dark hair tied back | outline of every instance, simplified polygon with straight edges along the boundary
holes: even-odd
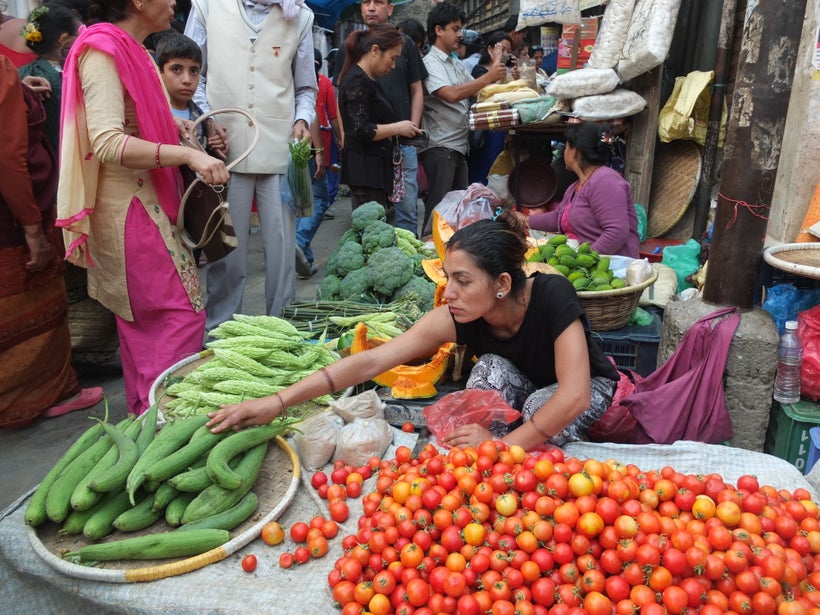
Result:
[[[515,294],[522,290],[526,281],[526,274],[523,269],[524,260],[528,245],[526,240],[528,229],[526,222],[514,212],[505,208],[501,213],[491,219],[482,219],[457,230],[446,245],[447,251],[461,250],[467,253],[479,268],[486,272],[494,279],[506,272],[511,276],[511,292]]]
[[[397,27],[391,24],[375,24],[366,30],[357,30],[350,33],[345,40],[345,63],[339,75],[339,83],[349,69],[355,64],[375,45],[382,51],[386,51],[403,43],[402,36]]]
[[[610,125],[585,122],[569,127],[566,133],[566,142],[576,148],[586,163],[596,165],[607,165],[611,159],[612,145],[616,138]]]

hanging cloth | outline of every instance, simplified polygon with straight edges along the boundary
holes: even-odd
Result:
[[[633,442],[670,444],[678,440],[689,440],[710,443],[719,443],[732,438],[732,425],[725,402],[723,376],[730,346],[741,317],[736,308],[731,307],[718,310],[699,319],[684,335],[677,349],[661,367],[638,383],[633,393],[621,400],[621,404],[628,409],[637,422]]]

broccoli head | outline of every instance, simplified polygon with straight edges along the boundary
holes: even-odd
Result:
[[[319,288],[319,295],[321,300],[328,301],[337,300],[339,296],[340,285],[341,281],[336,275],[328,274],[322,281]]]
[[[385,222],[377,221],[372,221],[361,234],[361,243],[363,251],[366,255],[372,254],[380,249],[390,247],[396,245],[396,234],[393,226]]]
[[[328,273],[335,274],[337,277],[342,278],[352,271],[365,267],[365,257],[360,244],[353,242],[347,242],[340,245],[330,256],[328,260],[327,269]]]
[[[340,300],[346,300],[359,301],[369,290],[368,272],[366,267],[360,269],[354,270],[347,274],[339,283],[339,291],[338,295]]]
[[[377,293],[385,297],[390,297],[400,287],[406,283],[413,277],[414,265],[413,260],[402,252],[398,247],[389,247],[377,251],[368,257],[367,266],[370,286]]]
[[[434,301],[436,289],[436,285],[432,282],[415,274],[409,281],[396,290],[392,298],[393,301],[405,299],[406,300],[411,300],[424,312],[430,311],[434,306]]]
[[[349,229],[343,233],[339,240],[339,245],[349,242],[361,243],[360,238],[360,234],[352,229]]]
[[[374,221],[379,221],[386,222],[386,214],[385,209],[380,203],[373,201],[365,203],[353,210],[351,217],[351,225],[353,230],[359,233],[363,232],[368,225]]]

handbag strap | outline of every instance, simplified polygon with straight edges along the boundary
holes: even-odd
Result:
[[[241,107],[225,107],[209,111],[202,114],[194,120],[189,132],[193,135],[200,124],[213,116],[226,113],[237,113],[244,116],[254,130],[252,138],[248,148],[226,167],[228,171],[249,156],[257,144],[259,137],[259,129],[252,114],[246,109]],[[200,175],[196,173],[196,178],[191,182],[181,199],[176,222],[177,230],[184,243],[191,248],[197,248],[210,242],[217,230],[215,227],[209,236],[201,239],[199,243],[191,241],[184,229],[184,222],[185,206],[190,195],[198,183],[202,181]],[[221,194],[225,186],[210,186],[219,196],[221,204],[222,200]],[[213,216],[218,210],[214,210]]]

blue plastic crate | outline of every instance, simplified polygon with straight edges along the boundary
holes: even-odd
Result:
[[[820,427],[813,427],[809,429],[810,441],[809,449],[805,467],[804,474],[808,474],[813,467],[820,456]]]
[[[657,356],[662,324],[661,316],[656,312],[650,312],[653,317],[653,322],[647,326],[631,325],[613,331],[591,332],[591,336],[604,353],[612,358],[619,369],[628,369],[636,371],[643,376],[647,376],[656,369]]]

